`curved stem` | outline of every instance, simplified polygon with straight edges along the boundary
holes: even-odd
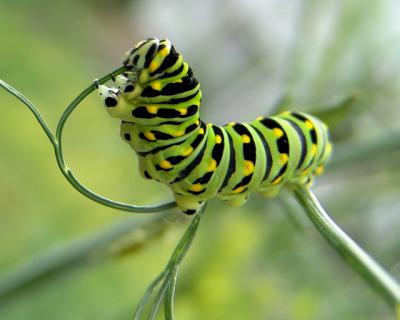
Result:
[[[81,193],[92,200],[115,209],[129,212],[150,213],[158,212],[173,208],[176,206],[174,201],[160,205],[150,206],[138,206],[114,201],[99,195],[87,188],[75,177],[73,173],[68,167],[63,156],[62,141],[62,134],[66,123],[71,114],[76,108],[89,94],[95,90],[94,84],[92,84],[81,92],[69,105],[63,113],[59,121],[56,131],[56,138],[58,142],[58,146],[55,149],[55,154],[59,168],[65,177],[75,189],[76,189]],[[102,84],[110,80],[113,75],[118,75],[125,71],[127,67],[121,67],[103,77],[98,80],[98,83]]]
[[[69,105],[63,113],[58,123],[55,137],[53,134],[34,105],[24,96],[18,91],[4,81],[0,80],[0,86],[13,95],[29,108],[45,132],[53,146],[58,166],[63,175],[74,188],[82,194],[94,201],[109,207],[122,211],[142,213],[152,213],[164,211],[176,207],[176,203],[172,201],[164,204],[148,206],[138,206],[115,201],[97,194],[86,187],[78,180],[68,166],[63,156],[62,141],[62,134],[66,123],[72,113],[81,102],[91,93],[95,90],[94,83],[81,92]],[[127,67],[121,67],[104,76],[97,81],[102,84],[110,80],[113,75],[118,75],[125,71]]]
[[[2,80],[0,78],[0,86],[10,93],[14,96],[29,108],[34,115],[36,119],[46,134],[53,146],[56,147],[56,140],[53,135],[51,131],[48,127],[40,114],[32,103],[24,96],[17,90]]]
[[[306,211],[309,218],[321,234],[344,260],[372,287],[380,294],[393,309],[399,308],[400,304],[400,286],[392,276],[386,271],[354,241],[344,232],[339,228],[322,207],[312,192],[308,188],[303,185],[297,184],[292,184],[289,188],[294,194],[297,200]]]

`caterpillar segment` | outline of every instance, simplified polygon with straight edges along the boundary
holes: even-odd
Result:
[[[314,176],[320,174],[331,152],[328,128],[318,119],[308,114],[297,112],[284,112],[275,116],[258,118],[248,123],[230,123],[224,126],[219,126],[201,121],[199,113],[202,94],[200,86],[191,69],[168,39],[150,38],[139,43],[125,55],[123,64],[130,70],[114,78],[112,87],[96,84],[98,93],[106,109],[111,116],[121,120],[120,136],[138,154],[140,171],[144,178],[156,180],[168,185],[174,194],[178,206],[185,214],[194,214],[199,211],[208,199],[215,197],[235,205],[240,205],[246,202],[251,192],[256,191],[267,197],[274,197],[287,182],[311,183]]]

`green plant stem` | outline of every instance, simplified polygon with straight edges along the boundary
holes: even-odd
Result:
[[[166,270],[165,270],[159,274],[152,282],[147,289],[137,308],[135,312],[134,319],[135,320],[140,320],[143,314],[144,310],[144,309],[155,289],[164,278],[166,274]]]
[[[135,320],[141,320],[147,303],[148,303],[156,287],[163,281],[151,306],[148,319],[151,320],[155,320],[162,302],[164,301],[164,309],[166,320],[174,320],[173,307],[174,294],[176,285],[178,268],[191,246],[195,236],[203,213],[205,209],[205,205],[195,216],[178,243],[173,252],[164,270],[150,285],[146,291],[144,296],[135,311],[133,318]]]
[[[53,135],[35,106],[24,96],[18,91],[7,83],[0,79],[0,86],[14,96],[29,108],[45,132],[53,146],[57,163],[60,170],[69,183],[79,192],[90,199],[106,206],[122,211],[142,213],[150,213],[161,212],[175,207],[177,205],[174,201],[158,205],[148,206],[138,206],[115,201],[109,199],[97,194],[86,187],[78,180],[68,166],[63,156],[62,141],[62,136],[65,125],[71,114],[86,97],[95,90],[95,85],[92,84],[80,93],[68,106],[63,113],[58,123],[55,137]],[[127,67],[121,67],[102,77],[97,81],[100,85],[110,80],[113,76],[118,75],[125,71]]]
[[[355,242],[335,224],[322,207],[312,192],[308,188],[303,185],[297,184],[293,184],[289,188],[294,194],[297,200],[305,210],[309,218],[322,235],[335,250],[367,283],[376,290],[393,309],[399,308],[400,302],[400,288],[398,283],[370,256]]]
[[[174,320],[174,299],[176,286],[178,270],[178,266],[177,266],[171,270],[170,282],[169,283],[168,290],[166,294],[164,304],[165,316],[165,320]]]
[[[54,147],[56,147],[56,141],[51,131],[48,127],[43,119],[43,118],[34,105],[24,96],[17,90],[2,80],[0,78],[0,86],[14,96],[29,108],[44,131],[47,136]]]
[[[75,267],[81,267],[89,263],[98,262],[109,257],[107,253],[109,248],[120,239],[128,235],[132,236],[128,247],[138,249],[148,244],[151,240],[164,232],[168,226],[164,221],[168,214],[162,214],[154,217],[138,219],[139,218],[126,218],[104,230],[55,248],[48,251],[35,257],[29,262],[25,263],[2,276],[0,279],[0,301],[4,302],[8,298],[12,297],[15,293],[33,286],[46,280],[52,280],[56,275],[64,274]],[[134,237],[135,233],[140,234],[140,237]]]

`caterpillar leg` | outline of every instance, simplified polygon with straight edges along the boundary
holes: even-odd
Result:
[[[249,196],[250,195],[239,195],[241,196],[236,196],[233,198],[226,201],[231,205],[236,206],[240,206],[244,204],[248,200]]]
[[[272,198],[276,196],[277,196],[280,191],[282,187],[283,186],[273,186],[265,189],[259,190],[257,191],[264,197],[268,198]]]
[[[176,194],[175,193],[175,198],[178,208],[184,213],[190,215],[192,215],[196,213],[205,205],[205,201],[199,199],[195,197]]]

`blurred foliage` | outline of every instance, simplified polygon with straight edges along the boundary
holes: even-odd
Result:
[[[120,1],[116,2],[92,1],[5,0],[0,2],[1,78],[13,85],[35,103],[53,129],[64,107],[91,81],[118,66],[122,54],[137,41],[148,36],[168,37],[185,56],[202,84],[204,95],[202,112],[206,120],[221,123],[233,120],[247,120],[270,113],[281,97],[289,94],[291,109],[326,113],[330,122],[342,117],[332,133],[339,153],[341,144],[357,146],[388,132],[399,130],[400,41],[400,4],[391,0],[325,1],[259,1],[253,0],[184,2],[176,0]],[[283,206],[279,199],[267,201],[255,195],[243,207],[233,208],[217,201],[210,202],[192,249],[182,265],[177,287],[176,307],[177,319],[391,319],[392,315],[383,303],[335,254],[304,218],[302,211],[285,192]],[[70,187],[58,171],[50,145],[28,111],[11,96],[0,91],[2,116],[0,123],[0,202],[2,206],[0,230],[0,272],[4,273],[48,249],[126,219],[125,214],[98,205],[84,198]],[[20,292],[0,305],[0,319],[128,319],[151,280],[160,272],[184,228],[177,225],[158,239],[147,244],[145,250],[136,250],[130,254],[116,255],[64,273]],[[394,275],[400,278],[399,193],[400,177],[397,169],[400,155],[398,151],[341,165],[317,179],[315,191],[335,220]],[[134,154],[118,138],[118,123],[107,116],[95,97],[91,97],[76,111],[66,131],[65,150],[67,160],[78,175],[90,188],[115,199],[142,204],[149,204],[171,198],[165,187],[140,179]],[[349,113],[328,112],[329,106],[357,91],[357,97]],[[302,232],[287,216],[288,209],[304,226]]]

